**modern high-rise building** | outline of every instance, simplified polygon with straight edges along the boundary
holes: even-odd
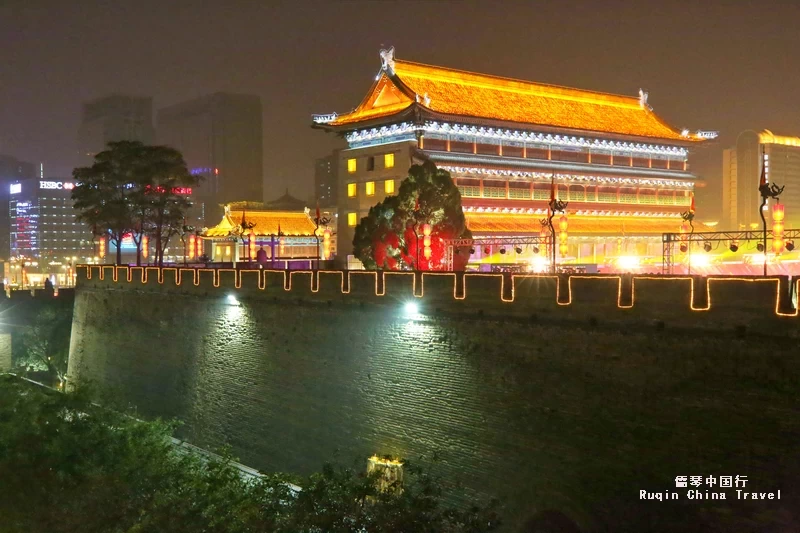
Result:
[[[204,177],[197,190],[199,200],[206,204],[206,223],[216,223],[222,215],[222,205],[236,201],[263,201],[263,183],[262,108],[259,96],[219,92],[161,109],[157,114],[158,142],[180,150],[191,172]]]
[[[766,168],[767,181],[786,187],[779,199],[785,207],[785,228],[800,228],[800,137],[779,136],[766,129],[760,132],[748,130],[739,134],[735,147],[723,151],[723,217],[720,229],[739,229],[760,228],[762,223],[760,216],[761,197],[758,189],[763,164]]]
[[[0,154],[0,261],[7,261],[10,257],[10,225],[9,210],[10,188],[11,184],[21,180],[31,179],[35,177],[36,170],[33,164],[19,160],[12,156]]]
[[[315,166],[314,199],[319,202],[320,206],[327,207],[336,205],[338,196],[337,192],[339,157],[339,150],[335,150],[332,154],[326,157],[316,159]]]
[[[23,180],[10,185],[10,196],[9,209],[11,225],[11,251],[13,256],[46,261],[61,261],[75,256],[84,261],[95,256],[90,229],[85,225],[76,221],[71,194],[75,184],[71,179],[50,178]]]
[[[155,137],[155,131],[153,125],[153,106],[151,97],[137,97],[125,95],[114,94],[88,102],[83,105],[82,116],[82,121],[79,131],[79,142],[80,162],[84,165],[91,164],[94,156],[105,149],[109,142],[126,140],[137,141],[147,144],[153,144]]]

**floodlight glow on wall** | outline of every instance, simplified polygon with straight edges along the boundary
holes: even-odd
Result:
[[[419,315],[419,307],[416,303],[412,302],[407,302],[404,306],[404,311],[406,316],[413,317]]]

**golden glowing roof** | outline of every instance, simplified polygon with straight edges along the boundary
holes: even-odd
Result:
[[[759,142],[762,144],[775,144],[791,146],[800,146],[800,137],[779,136],[774,134],[769,130],[765,130],[759,134]]]
[[[683,221],[679,218],[636,216],[592,216],[568,215],[568,234],[583,236],[659,236],[663,233],[678,233]],[[465,212],[467,225],[473,234],[539,235],[541,225],[538,218],[531,215]],[[707,231],[711,229],[695,222],[695,231]],[[558,214],[553,220],[554,226],[558,232]]]
[[[218,225],[207,229],[203,235],[205,237],[225,237],[230,236],[232,230],[241,224],[243,216],[246,222],[256,223],[253,230],[257,236],[277,235],[279,230],[286,236],[313,236],[315,229],[315,224],[306,212],[288,211],[281,211],[233,210],[228,207],[221,221]]]
[[[543,84],[397,60],[392,60],[390,69],[385,66],[369,94],[353,112],[338,116],[327,124],[334,126],[342,126],[395,114],[416,104],[435,113],[536,125],[673,140],[698,141],[703,140],[695,135],[685,135],[663,122],[651,109],[647,103],[647,94],[643,93],[638,97],[623,96]]]

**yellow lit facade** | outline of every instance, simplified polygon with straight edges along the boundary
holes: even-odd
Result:
[[[347,216],[347,222],[348,226],[353,227],[357,226],[358,220],[358,214],[354,212],[349,212]]]
[[[347,169],[348,173],[355,173],[357,169],[357,163],[355,158],[351,158],[347,160]]]
[[[364,161],[350,176],[357,184],[364,183],[366,195],[356,198],[340,193],[339,212],[357,213],[357,220],[367,215],[369,208],[393,193],[411,165],[428,159],[451,174],[460,192],[468,225],[476,237],[540,237],[538,221],[546,216],[552,176],[556,176],[556,197],[568,202],[569,234],[563,261],[601,262],[605,256],[660,253],[662,231],[679,231],[682,213],[691,205],[696,178],[688,168],[689,149],[716,134],[675,129],[660,118],[647,103],[648,94],[640,90],[638,96],[623,96],[543,84],[396,60],[392,50],[382,52],[382,70],[362,102],[350,114],[318,116],[314,127],[341,134],[350,146],[341,152],[342,169],[353,159]],[[338,232],[342,242],[351,242],[354,232],[352,222],[341,217]],[[479,246],[473,260],[484,263],[499,250],[485,254]],[[515,262],[514,254],[505,253],[490,262]],[[384,181],[384,187],[373,187],[377,181]]]
[[[322,243],[317,241],[315,232],[322,238],[326,229],[332,230],[323,226],[317,229],[310,210],[272,210],[259,203],[251,202],[239,202],[225,205],[222,220],[216,225],[205,230],[196,241],[197,248],[196,256],[202,255],[203,241],[211,241],[211,259],[215,261],[236,262],[256,258],[259,250],[264,249],[268,258],[285,259],[322,257],[323,249]],[[328,238],[327,251],[330,256],[335,254],[337,238]],[[242,236],[243,221],[254,226]],[[331,218],[335,213],[325,212],[321,216]]]
[[[347,186],[347,194],[348,198],[355,198],[357,194],[357,184],[355,183],[348,183]]]

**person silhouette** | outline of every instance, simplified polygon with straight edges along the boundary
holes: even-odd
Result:
[[[263,264],[267,262],[267,255],[265,249],[261,246],[256,255],[256,259],[258,263]]]

